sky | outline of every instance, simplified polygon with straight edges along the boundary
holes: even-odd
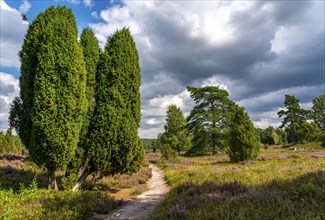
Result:
[[[128,27],[133,35],[139,53],[142,77],[141,94],[141,107],[142,119],[138,134],[143,138],[156,138],[157,134],[163,132],[168,104],[176,104],[187,116],[194,105],[185,86],[201,87],[209,85],[218,86],[228,91],[232,100],[245,107],[256,127],[279,126],[281,122],[276,113],[282,108],[285,94],[297,96],[303,108],[310,109],[313,99],[325,93],[325,50],[324,25],[325,1],[292,0],[288,1],[166,1],[124,1],[66,0],[42,1],[22,0],[8,1],[0,0],[1,35],[0,41],[0,130],[8,129],[8,114],[12,100],[19,95],[20,62],[18,54],[20,50],[29,24],[37,15],[51,5],[65,5],[73,10],[77,21],[79,35],[86,26],[92,28],[102,49],[108,37],[118,29]],[[25,14],[29,20],[23,22],[21,14]]]

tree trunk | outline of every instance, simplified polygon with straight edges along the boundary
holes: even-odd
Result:
[[[86,179],[93,171],[90,169],[88,168],[87,167],[79,178],[76,184],[73,186],[72,191],[75,192],[79,191],[79,190]]]
[[[214,144],[212,148],[213,154],[213,155],[217,154],[217,146],[215,145]]]
[[[49,170],[48,168],[48,188],[49,190],[53,189],[54,190],[58,190],[57,182],[56,179],[55,170],[54,168],[50,168]]]

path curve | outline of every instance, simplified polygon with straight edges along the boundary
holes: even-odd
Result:
[[[138,196],[133,200],[117,210],[112,213],[106,220],[130,219],[146,219],[163,198],[164,195],[168,192],[168,188],[164,179],[164,175],[162,170],[151,164],[149,166],[152,170],[152,177],[148,180],[149,190],[143,193]]]

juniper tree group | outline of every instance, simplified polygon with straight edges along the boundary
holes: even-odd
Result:
[[[98,67],[98,89],[95,98],[95,104],[94,113],[91,118],[89,127],[87,133],[87,142],[85,143],[86,155],[86,160],[85,169],[77,184],[74,186],[73,190],[77,190],[88,175],[96,170],[106,175],[110,175],[120,173],[132,172],[138,169],[143,159],[144,149],[143,149],[137,132],[140,122],[140,95],[139,90],[141,78],[140,73],[139,59],[135,43],[128,29],[124,28],[111,36],[107,42]]]
[[[85,172],[81,179],[92,171],[100,171],[104,174],[112,174],[122,172],[132,172],[138,169],[143,159],[143,149],[137,132],[140,122],[140,71],[138,54],[132,37],[128,29],[122,29],[109,38],[104,51],[100,58],[100,51],[97,40],[90,29],[84,29],[78,42],[78,31],[74,15],[70,9],[60,6],[56,7],[52,6],[37,16],[30,24],[20,54],[21,61],[20,96],[15,99],[11,108],[9,121],[11,126],[14,127],[31,155],[31,159],[40,165],[44,165],[47,169],[49,174],[49,188],[57,189],[55,172],[60,169],[64,171],[69,163],[76,170],[83,167]],[[75,189],[79,188],[81,184],[77,184]]]

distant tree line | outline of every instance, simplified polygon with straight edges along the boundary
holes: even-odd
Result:
[[[23,144],[21,142],[20,138],[16,136],[12,135],[12,133],[11,129],[7,129],[6,133],[5,133],[2,131],[0,131],[0,153],[17,153],[21,154],[24,153],[25,149]]]
[[[59,170],[66,171],[66,177],[79,176],[75,181],[74,191],[78,190],[88,175],[96,171],[106,175],[112,175],[116,173],[126,173],[138,170],[144,158],[144,150],[137,132],[140,124],[140,83],[141,79],[138,52],[134,41],[129,30],[125,28],[118,30],[108,38],[103,52],[99,49],[98,41],[91,29],[86,28],[82,31],[79,41],[77,26],[72,10],[63,6],[56,7],[52,6],[39,14],[29,25],[20,54],[21,63],[20,94],[14,101],[11,107],[9,121],[11,127],[15,129],[34,162],[47,168],[49,181],[49,189],[57,189],[56,174]]]
[[[167,111],[166,124],[164,128],[164,132],[158,135],[158,143],[165,158],[175,158],[171,155],[186,149],[188,155],[207,154],[211,153],[215,154],[220,150],[227,152],[231,161],[236,162],[251,159],[256,159],[259,152],[259,143],[270,145],[285,144],[320,141],[325,148],[325,94],[313,99],[313,105],[311,110],[306,110],[300,107],[299,102],[294,96],[286,95],[284,103],[284,109],[278,112],[279,117],[283,118],[282,125],[276,128],[270,126],[264,129],[254,127],[245,109],[239,106],[234,102],[228,98],[228,92],[217,87],[207,86],[202,88],[187,87],[195,103],[195,105],[186,120],[180,108],[175,105],[169,105]]]
[[[147,152],[154,151],[154,153],[157,149],[158,148],[157,143],[157,139],[153,139],[143,138],[141,140],[144,148]]]

